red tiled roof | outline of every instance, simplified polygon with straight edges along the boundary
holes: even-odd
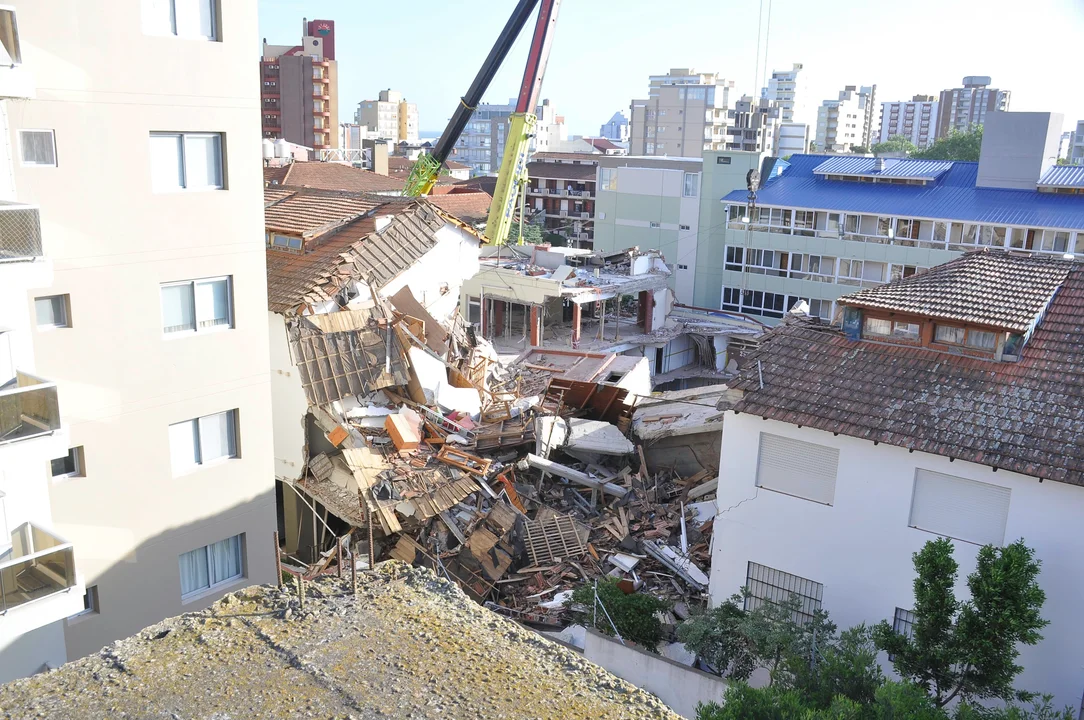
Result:
[[[999,328],[1018,333],[1025,333],[1074,265],[1072,260],[1037,256],[1018,256],[995,250],[983,250],[969,253],[956,259],[901,280],[847,295],[838,300],[844,305],[907,313]]]
[[[290,166],[284,165],[282,166],[265,166],[263,169],[265,186],[280,186],[284,184],[285,178]]]
[[[606,138],[586,138],[584,139],[597,149],[602,151],[620,149],[622,148]]]
[[[444,216],[424,199],[391,200],[371,215],[356,219],[329,236],[319,240],[302,255],[269,248],[266,252],[266,260],[269,310],[289,315],[304,306],[323,303],[337,295],[348,282],[374,282],[379,288],[408,268],[437,244],[436,232],[446,224]],[[376,218],[395,214],[389,225],[377,233]]]
[[[1084,314],[1084,265],[1072,265],[1017,362],[997,362],[918,347],[846,339],[841,332],[813,319],[789,317],[783,324],[764,336],[757,351],[750,355],[736,387],[746,393],[734,410],[786,422],[1077,485],[1084,485]],[[998,294],[994,277],[986,288],[992,297]],[[1047,279],[1041,267],[1035,274],[1038,282]]]
[[[403,179],[385,176],[340,163],[322,162],[306,162],[298,161],[288,165],[288,170],[279,185],[351,192],[366,192],[387,193],[402,192],[404,184]]]
[[[478,177],[456,181],[452,184],[458,187],[486,192],[492,196],[495,192],[498,177],[492,176],[480,176]]]
[[[430,202],[449,214],[469,225],[473,225],[484,222],[487,220],[492,197],[485,192],[468,192],[433,195],[429,197]]]
[[[447,160],[444,166],[450,170],[458,170],[469,169],[471,166],[452,160]]]
[[[392,198],[379,196],[290,188],[265,188],[265,227],[269,231],[304,237],[314,236],[368,213]]]

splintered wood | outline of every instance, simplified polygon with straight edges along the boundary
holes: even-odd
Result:
[[[565,515],[558,515],[539,521],[525,521],[524,526],[526,548],[532,565],[544,564],[558,558],[563,559],[583,556],[587,551],[572,517]]]

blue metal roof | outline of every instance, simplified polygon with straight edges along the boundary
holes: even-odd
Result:
[[[950,168],[936,180],[923,185],[904,185],[833,180],[814,174],[814,170],[827,160],[826,156],[795,154],[790,157],[791,165],[780,176],[769,179],[758,192],[758,205],[813,209],[1006,225],[1074,229],[1084,229],[1084,195],[1058,194],[1027,190],[976,187],[978,164],[971,162],[952,162]],[[726,195],[724,201],[745,204],[747,191],[741,188]]]
[[[952,162],[899,158],[883,158],[884,170],[878,170],[878,158],[858,156],[837,156],[829,158],[813,169],[814,174],[883,177],[883,178],[920,179],[934,180],[952,167]]]
[[[1053,187],[1059,187],[1080,188],[1084,187],[1084,166],[1054,166],[1049,169],[1038,182],[1038,186]]]

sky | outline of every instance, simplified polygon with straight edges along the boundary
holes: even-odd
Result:
[[[878,102],[910,99],[914,94],[933,94],[959,85],[965,75],[991,75],[993,87],[1012,91],[1010,110],[1064,113],[1066,131],[1084,118],[1084,80],[1080,75],[1079,46],[1084,34],[1084,0],[911,0],[907,3],[883,0],[624,0],[614,3],[591,0],[563,0],[542,92],[565,118],[569,135],[595,135],[616,110],[627,113],[630,101],[647,95],[648,78],[681,66],[718,74],[736,83],[730,98],[757,93],[772,70],[803,63],[799,121],[815,124],[816,107],[847,85],[877,85]],[[375,98],[381,89],[393,88],[418,105],[420,130],[436,134],[442,130],[516,4],[516,0],[415,0],[395,7],[352,0],[259,0],[260,37],[274,44],[300,44],[303,18],[335,20],[341,122],[351,122],[358,101]],[[485,96],[486,102],[505,103],[518,92],[533,23],[526,27]]]

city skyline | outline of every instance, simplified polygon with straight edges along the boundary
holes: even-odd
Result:
[[[649,75],[665,74],[671,67],[690,67],[702,72],[717,72],[736,83],[736,95],[757,94],[772,71],[803,62],[804,95],[796,121],[816,125],[816,107],[849,84],[878,86],[878,100],[897,101],[958,86],[965,75],[991,75],[995,87],[1012,90],[1011,110],[1062,112],[1067,131],[1084,117],[1084,96],[1066,94],[1055,75],[1039,75],[1001,42],[955,44],[944,30],[965,26],[969,37],[1014,38],[1014,46],[1040,48],[1050,65],[1072,67],[1072,44],[1045,42],[1054,27],[1065,38],[1084,31],[1084,6],[1069,0],[1037,0],[1025,7],[999,1],[985,5],[981,16],[965,3],[917,0],[902,18],[896,9],[869,8],[856,0],[833,2],[832,13],[791,0],[764,1],[759,65],[757,61],[758,3],[722,9],[703,0],[686,0],[689,12],[658,17],[643,0],[630,0],[617,15],[593,4],[564,2],[543,90],[566,120],[569,135],[593,135],[618,109],[628,115],[629,101],[646,93]],[[261,0],[260,36],[273,43],[296,37],[303,17],[336,20],[340,69],[340,95],[346,108],[389,87],[401,90],[405,98],[418,105],[421,130],[436,131],[443,127],[515,4],[509,0],[470,15],[471,44],[464,43],[462,34],[440,45],[440,63],[432,63],[428,52],[404,52],[406,31],[401,25],[380,33],[381,19],[344,0],[330,0],[316,8],[301,0]],[[527,39],[521,36],[484,98],[487,102],[500,103],[515,95],[522,73]],[[438,27],[451,28],[462,22],[464,6],[420,0],[412,16]],[[583,94],[585,83],[599,80],[604,92]],[[719,19],[720,23],[689,21],[695,17]],[[849,42],[825,42],[825,38],[851,38]],[[452,70],[448,55],[459,56]],[[652,16],[648,29],[639,20]],[[741,36],[733,28],[751,28]]]

